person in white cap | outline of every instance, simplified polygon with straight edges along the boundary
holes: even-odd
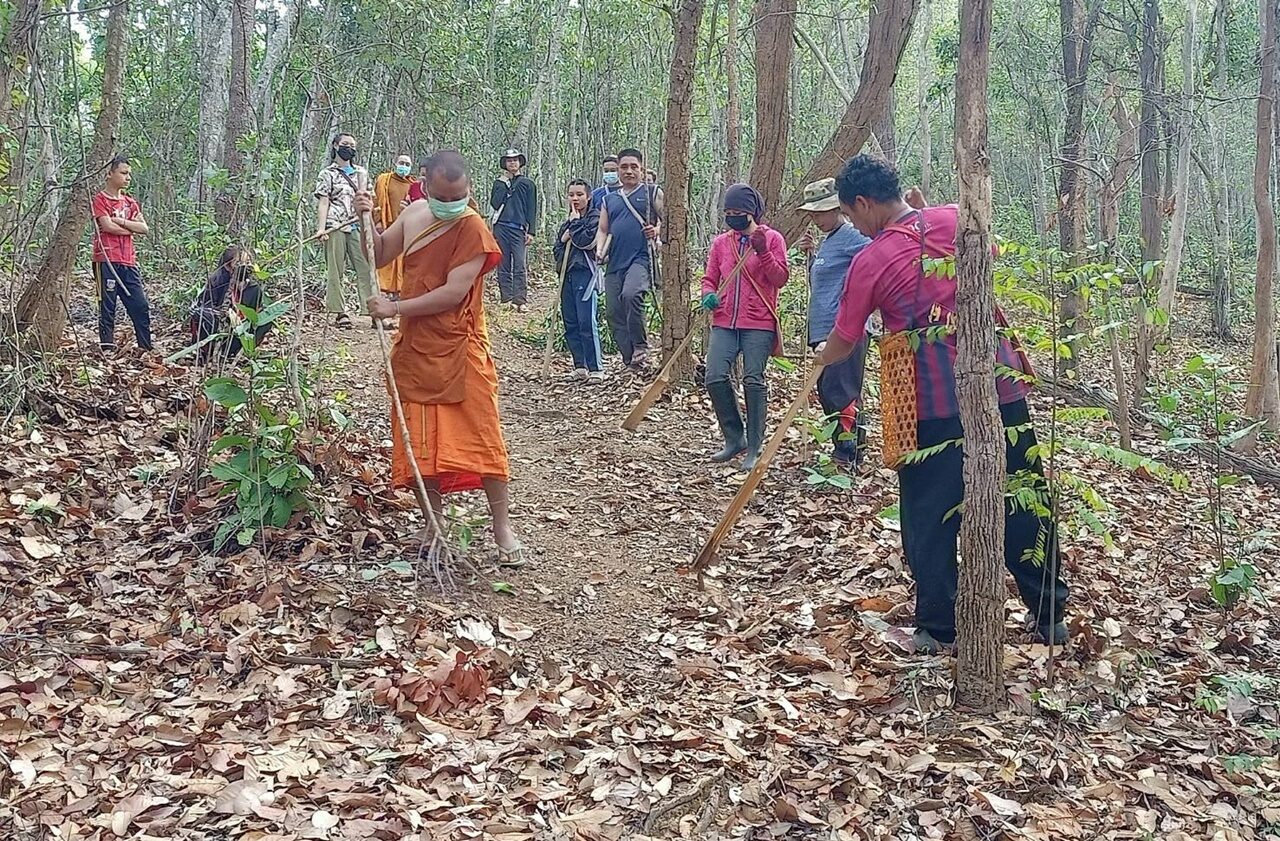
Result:
[[[828,178],[805,185],[800,209],[823,235],[820,245],[808,226],[797,245],[810,261],[810,286],[807,340],[811,348],[819,350],[831,331],[854,257],[870,242],[845,217],[841,209],[834,178]],[[859,414],[864,377],[867,341],[864,337],[847,359],[825,369],[818,381],[817,390],[824,413],[838,419],[837,433],[833,440],[835,461],[843,467],[856,467],[865,433]]]
[[[492,188],[490,204],[493,211],[491,218],[494,233],[502,252],[502,260],[497,271],[501,303],[511,303],[518,311],[523,312],[527,301],[527,249],[533,238],[532,232],[536,218],[536,186],[522,171],[528,162],[525,155],[515,148],[508,148],[499,160],[501,171]]]

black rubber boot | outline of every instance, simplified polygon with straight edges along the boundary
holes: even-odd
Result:
[[[748,471],[755,467],[761,455],[763,446],[765,425],[767,420],[767,388],[749,388],[745,390],[747,414],[746,434],[747,440],[747,455],[743,463],[743,469]]]
[[[707,384],[707,388],[725,443],[724,448],[710,458],[713,463],[726,463],[746,450],[747,443],[744,437],[742,418],[738,408],[737,399],[730,381]]]

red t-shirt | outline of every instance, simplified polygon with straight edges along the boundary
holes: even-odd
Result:
[[[854,257],[849,269],[833,332],[847,342],[856,343],[864,337],[868,316],[879,309],[886,334],[953,324],[956,307],[956,280],[922,272],[918,214],[912,213],[880,233]],[[919,419],[948,418],[959,414],[954,367],[956,355],[955,336],[954,331],[932,341],[924,339],[916,353],[917,410]],[[1024,398],[1031,389],[1023,377],[1009,375],[1012,371],[1024,377],[1033,373],[1028,357],[1005,335],[998,338],[995,366],[999,399],[1002,404]],[[929,207],[923,211],[925,237],[924,256],[935,259],[954,255],[958,218],[957,206]],[[1003,315],[997,307],[996,319],[1003,323]]]
[[[131,234],[117,234],[101,230],[98,221],[101,217],[106,216],[115,219],[136,219],[140,214],[140,205],[133,197],[122,194],[114,198],[103,192],[99,192],[93,197],[92,204],[93,228],[93,262],[109,262],[126,266],[137,266],[137,261],[133,237]]]
[[[410,185],[408,193],[408,199],[411,203],[415,201],[427,199],[421,180],[415,179]]]

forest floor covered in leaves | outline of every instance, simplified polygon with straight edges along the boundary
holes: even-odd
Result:
[[[600,385],[574,381],[562,360],[551,383],[537,380],[542,349],[522,340],[546,304],[540,298],[527,316],[491,312],[517,528],[533,553],[525,568],[498,571],[484,524],[469,550],[480,573],[455,594],[415,588],[417,514],[410,495],[387,488],[390,436],[376,340],[368,327],[341,334],[311,318],[304,346],[331,356],[321,390],[348,393],[353,429],[312,442],[316,508],[237,555],[209,551],[220,501],[213,486],[183,501],[170,481],[200,383],[192,369],[151,359],[72,360],[39,376],[0,433],[0,825],[3,838],[469,839],[772,838],[853,839],[1261,839],[1280,836],[1280,627],[1275,556],[1258,557],[1259,584],[1227,614],[1210,597],[1218,551],[1204,515],[1215,475],[1186,461],[1186,487],[1076,451],[1059,464],[1107,500],[1111,539],[1079,528],[1063,539],[1074,640],[1064,651],[1031,644],[1011,590],[1006,668],[1012,704],[998,717],[973,717],[952,706],[952,658],[911,655],[912,590],[891,508],[898,498],[892,472],[867,468],[848,491],[806,484],[815,446],[795,430],[702,588],[678,572],[707,537],[742,475],[707,463],[715,422],[699,391],[671,394],[634,435],[618,427],[642,385],[619,375]],[[1280,530],[1277,489],[1245,481],[1222,489],[1238,524],[1230,539]],[[775,370],[773,408],[780,413],[797,381]],[[1090,420],[1078,434],[1113,440],[1109,424]],[[1165,453],[1149,428],[1137,441],[1147,456]],[[483,500],[466,498],[460,516],[481,518]]]

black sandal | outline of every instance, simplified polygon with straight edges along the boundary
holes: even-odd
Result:
[[[350,329],[352,326],[352,322],[350,316],[344,312],[338,314],[334,323],[336,327],[344,329]]]

